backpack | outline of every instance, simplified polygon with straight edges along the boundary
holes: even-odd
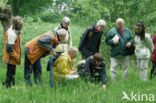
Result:
[[[88,29],[90,29],[89,33],[87,32],[88,33],[84,32],[83,34],[80,38],[80,40],[83,38],[87,37],[86,36],[90,37],[93,33],[93,31],[94,25],[92,24],[90,28]],[[87,34],[88,34],[89,35],[87,35]]]

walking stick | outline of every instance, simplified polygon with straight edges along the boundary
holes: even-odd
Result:
[[[51,55],[50,58],[49,62],[50,66],[50,87],[53,88],[53,59]]]

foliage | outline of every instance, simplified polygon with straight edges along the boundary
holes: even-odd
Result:
[[[7,4],[11,5],[13,10],[14,15],[22,15],[20,16],[29,15],[34,15],[41,11],[43,7],[49,5],[53,3],[53,0],[8,0]]]
[[[110,48],[105,42],[105,38],[108,32],[111,28],[115,26],[115,21],[118,17],[122,17],[125,21],[125,26],[129,28],[134,35],[134,26],[137,21],[144,21],[146,27],[146,31],[153,35],[156,31],[156,6],[155,8],[156,0],[74,0],[74,2],[71,0],[56,0],[55,5],[53,5],[54,1],[52,0],[8,0],[7,4],[10,4],[12,7],[14,15],[19,15],[23,17],[24,21],[22,36],[22,62],[20,66],[17,66],[16,82],[17,82],[15,87],[10,89],[6,89],[0,85],[0,102],[5,103],[20,103],[18,102],[27,103],[44,103],[70,103],[96,103],[120,103],[122,96],[123,89],[129,93],[132,91],[144,93],[152,93],[156,94],[155,89],[153,85],[156,85],[154,80],[146,83],[142,83],[138,78],[135,56],[132,56],[131,62],[130,77],[129,81],[122,81],[120,75],[121,77],[121,71],[119,71],[119,82],[115,84],[111,83],[109,73],[110,57],[109,52]],[[88,27],[92,24],[95,24],[99,19],[103,19],[107,22],[107,26],[104,30],[100,48],[100,52],[103,56],[105,60],[108,78],[108,82],[107,91],[103,91],[101,88],[101,83],[93,88],[91,84],[80,79],[70,82],[66,82],[56,83],[51,91],[49,91],[49,73],[45,70],[48,59],[48,56],[42,60],[43,74],[42,76],[43,80],[43,85],[34,85],[32,88],[25,86],[23,74],[24,62],[24,44],[40,34],[41,34],[49,30],[53,30],[60,22],[63,16],[69,16],[71,19],[71,27],[72,33],[73,45],[77,47],[81,36],[86,29]],[[0,54],[0,84],[5,78],[6,66],[2,60],[3,49],[1,49]],[[4,35],[0,35],[0,47],[3,48],[4,44]],[[67,4],[68,9],[60,12],[60,8],[64,3]],[[7,0],[1,0],[0,4],[4,5]],[[77,62],[81,60],[80,53],[77,58],[76,57]],[[2,28],[0,25],[0,33],[3,34]],[[151,61],[148,67],[151,68]],[[149,68],[147,72],[149,73]]]

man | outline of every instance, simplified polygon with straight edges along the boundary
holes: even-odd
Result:
[[[111,57],[110,74],[113,81],[116,82],[117,76],[117,67],[120,65],[122,69],[123,73],[122,71],[122,78],[125,78],[126,79],[129,73],[130,59],[128,54],[127,53],[126,48],[130,48],[133,44],[134,42],[132,34],[129,29],[128,30],[125,26],[124,28],[124,20],[122,18],[118,18],[116,21],[116,27],[112,28],[108,33],[106,37],[106,43],[110,45],[111,47],[111,52],[110,50]]]
[[[30,75],[31,71],[30,67],[33,66],[33,71],[35,68],[36,74],[37,72],[36,76],[41,76],[41,71],[40,66],[41,66],[40,62],[40,58],[43,57],[48,56],[46,55],[51,54],[56,55],[56,52],[54,50],[59,43],[63,41],[66,35],[66,31],[65,29],[61,29],[57,31],[50,31],[44,34],[42,34],[36,38],[25,44],[25,59],[24,76],[26,84],[32,85],[32,83],[30,79]],[[35,81],[35,83],[41,82],[39,81]],[[35,80],[37,77],[34,78],[34,79]]]
[[[94,55],[94,54],[99,52],[100,42],[101,44],[101,39],[103,32],[103,30],[106,26],[106,22],[104,20],[100,19],[97,23],[96,25],[92,25],[89,29],[87,29],[81,38],[80,43],[78,48],[81,53],[82,57],[82,59],[85,59],[92,55]]]
[[[12,14],[11,7],[7,5],[4,7],[0,7],[0,20],[2,24],[4,32],[4,33],[10,28],[12,19]]]
[[[16,65],[20,65],[21,51],[21,44],[20,46],[21,35],[22,23],[23,25],[22,20],[20,17],[15,17],[13,20],[12,26],[5,32],[5,44],[3,54],[3,59],[6,64],[7,64],[7,69],[6,80],[7,81],[3,82],[3,85],[7,86],[5,87],[10,87],[11,85],[15,85],[15,81],[14,77],[16,70]]]

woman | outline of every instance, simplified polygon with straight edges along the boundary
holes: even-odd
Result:
[[[76,58],[78,52],[77,48],[72,48],[70,49],[66,52],[62,53],[58,59],[54,62],[53,66],[53,70],[54,80],[70,80],[75,79],[79,77],[77,71],[72,67],[74,59]]]
[[[5,33],[5,44],[3,52],[3,61],[7,64],[7,68],[6,79],[3,83],[3,85],[7,87],[7,88],[13,86],[11,85],[15,85],[15,81],[16,67],[18,65],[20,65],[21,59],[21,44],[20,46],[21,40],[21,32],[23,25],[23,23],[22,18],[21,18],[17,16],[18,17],[15,17],[12,21],[12,25],[14,25],[10,27]]]
[[[152,52],[153,52],[153,47],[154,49],[153,45],[152,38],[151,40],[150,34],[146,33],[144,23],[139,21],[139,22],[136,23],[135,28],[135,39],[136,45],[135,54],[137,58],[137,63],[139,71],[139,76],[141,80],[146,81],[148,80],[147,71],[148,64],[149,60],[150,57]]]
[[[156,71],[156,33],[153,38],[154,50],[154,52],[152,54],[152,66],[150,75],[150,79],[153,79],[151,78],[155,75]]]
[[[62,20],[62,22],[58,25],[59,26],[54,29],[56,31],[63,28],[63,30],[64,28],[67,32],[66,36],[63,42],[59,44],[55,50],[56,50],[57,55],[54,60],[55,61],[61,54],[61,53],[65,52],[72,47],[72,37],[70,33],[70,29],[69,25],[70,23],[70,19],[68,17],[64,17]]]

